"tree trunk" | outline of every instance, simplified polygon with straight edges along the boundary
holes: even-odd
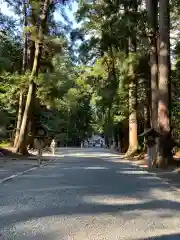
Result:
[[[23,95],[23,91],[20,91],[19,104],[18,116],[17,121],[16,131],[14,141],[14,145],[12,146],[16,147],[19,137],[20,130],[22,121],[24,106]]]
[[[129,92],[129,147],[127,153],[127,155],[130,155],[136,152],[138,148],[137,123],[137,78],[134,71],[135,71],[134,68],[133,64],[130,64],[129,71],[130,75]],[[131,35],[129,39],[129,53],[134,54],[136,53],[136,30],[133,29],[131,33]],[[137,1],[134,1],[131,12],[133,12],[131,13],[137,12]]]
[[[144,77],[143,85],[144,91],[145,89],[145,93],[144,110],[144,131],[146,131],[146,130],[151,128],[151,106],[150,108],[151,104],[151,75],[148,61],[149,59],[149,55],[148,58],[142,59],[145,61],[147,61],[148,67],[147,65],[148,69],[146,69],[146,73]]]
[[[29,85],[28,96],[27,94],[26,104],[23,116],[23,118],[20,131],[18,142],[16,146],[16,152],[20,152],[22,154],[27,154],[27,133],[28,120],[31,108],[32,97],[35,90],[35,84],[32,79],[32,81]]]
[[[23,115],[24,105],[24,97],[23,90],[20,91],[19,100],[19,106],[17,122],[16,133],[15,132],[14,145],[12,146],[16,147],[19,137],[19,136],[21,125]],[[27,68],[27,35],[25,32],[24,42],[23,57],[22,70],[22,74],[24,74],[26,72]],[[24,6],[23,4],[24,10],[23,8],[24,16],[24,31],[26,26],[27,28],[27,6],[25,2],[24,1]]]
[[[158,147],[158,163],[157,161],[158,166],[163,166],[172,160],[172,155],[171,151],[172,149],[171,142],[172,144],[171,137],[170,114],[169,106],[170,102],[170,95],[169,91],[170,91],[169,87],[170,83],[170,16],[169,18],[170,11],[169,0],[160,0],[159,3],[159,91],[158,114],[158,128],[160,135]]]
[[[149,114],[151,114],[149,110],[149,104],[146,102],[144,106],[144,131],[145,131],[151,127],[150,121],[151,115]],[[147,93],[147,102],[149,99],[148,100],[149,97],[149,93]]]
[[[114,135],[113,133],[114,137],[113,135],[115,146],[116,150],[118,147],[118,139],[119,141],[118,134],[118,128],[116,125],[114,128]]]
[[[34,82],[34,77],[38,75],[39,68],[39,64],[41,56],[43,40],[43,36],[44,32],[43,32],[45,24],[47,17],[47,13],[49,5],[49,0],[45,0],[43,4],[42,13],[40,17],[41,20],[38,32],[38,38],[35,43],[35,53],[32,71],[31,72],[29,88],[27,97],[25,109],[21,126],[19,140],[17,144],[16,152],[20,152],[22,154],[26,154],[27,152],[27,130],[29,119],[32,109],[33,96],[34,96],[36,90],[36,86]]]
[[[147,14],[149,22],[149,33],[148,33],[151,46],[150,53],[150,58],[151,78],[151,127],[157,130],[158,109],[158,57],[157,38],[157,5],[158,1],[156,0],[146,0],[146,4]],[[153,161],[155,164],[157,157],[157,155],[156,146],[154,146],[153,151]]]
[[[35,51],[35,42],[29,39],[28,42],[28,67],[29,71],[32,71],[34,61]]]
[[[34,91],[32,98],[32,104],[33,106],[31,110],[29,118],[28,133],[27,145],[29,146],[29,149],[34,149],[34,141],[36,130],[36,120],[34,116],[35,116],[35,112],[34,111],[36,107],[36,91]]]
[[[34,149],[34,142],[35,136],[36,126],[34,120],[35,119],[31,119],[29,122],[29,130],[28,143],[29,149]]]
[[[27,33],[26,32],[23,34],[25,34],[24,38],[24,42],[23,57],[23,61],[22,72],[25,73],[27,69],[27,50],[28,46],[27,39],[28,41],[27,37]],[[24,0],[24,4],[23,8],[24,6],[23,12],[24,10],[24,32],[25,30],[25,29],[27,26],[27,5]]]
[[[136,80],[134,76],[134,79],[132,79],[129,85],[129,143],[128,154],[134,153],[137,150],[138,146],[137,128],[137,89]]]

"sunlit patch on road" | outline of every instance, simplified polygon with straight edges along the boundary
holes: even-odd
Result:
[[[143,176],[146,172],[144,170],[140,171],[142,170],[137,171],[139,170],[133,170],[129,171],[125,170],[126,171],[120,170],[122,171],[117,171],[117,173],[124,174],[129,174],[136,175],[143,174]]]
[[[136,197],[121,197],[113,196],[103,195],[99,196],[97,195],[95,196],[84,196],[83,199],[84,202],[93,204],[108,205],[112,206],[112,205],[116,206],[116,205],[120,207],[118,208],[123,208],[124,205],[134,204],[138,204],[140,203],[142,204],[147,202],[150,201],[148,198],[139,199]]]

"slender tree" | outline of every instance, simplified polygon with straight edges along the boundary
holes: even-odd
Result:
[[[127,154],[128,155],[133,153],[136,152],[136,151],[138,147],[138,143],[137,128],[138,130],[137,123],[137,75],[136,77],[134,66],[132,62],[130,65],[129,72],[130,76],[129,89],[129,148]],[[131,30],[129,40],[129,54],[135,55],[136,53],[137,48],[136,43],[136,29]],[[138,6],[137,1],[133,1],[129,8],[129,13],[133,15],[132,16],[135,20],[137,11]]]
[[[27,4],[25,0],[24,0],[23,5],[23,14],[24,22],[23,20],[24,30],[24,40],[23,57],[22,70],[22,74],[26,74],[25,73],[27,69],[27,46],[28,48],[27,39],[27,35],[26,31],[27,23]],[[19,137],[22,120],[24,107],[24,94],[23,89],[20,89],[19,98],[19,105],[18,114],[16,130],[14,141],[14,147],[16,147]]]

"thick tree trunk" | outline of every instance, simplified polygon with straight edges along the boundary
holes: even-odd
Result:
[[[115,125],[113,131],[114,129],[113,133],[113,137],[116,150],[118,146],[118,139],[119,141],[118,136],[118,127],[116,126]]]
[[[120,130],[120,137],[121,147],[121,151],[122,153],[126,153],[128,150],[129,139],[128,135],[129,131],[128,127],[129,123],[125,121],[126,122],[121,123]]]
[[[36,91],[34,91],[32,98],[32,104],[33,106],[31,110],[29,118],[28,131],[28,137],[27,142],[28,140],[27,145],[28,145],[30,149],[34,149],[34,141],[36,129],[36,121],[34,115],[35,117],[35,113],[34,111],[36,107]]]
[[[47,13],[49,5],[49,0],[45,0],[43,4],[42,13],[40,17],[41,21],[38,32],[38,38],[35,44],[35,54],[32,71],[31,72],[29,88],[27,97],[25,109],[21,126],[19,138],[19,142],[18,140],[16,151],[21,153],[22,154],[26,154],[27,152],[27,129],[30,115],[32,111],[32,104],[34,95],[36,90],[36,86],[34,82],[34,77],[38,75],[39,68],[39,64],[41,56],[43,40],[43,33],[44,27],[47,17]]]
[[[34,61],[35,51],[35,42],[29,39],[28,42],[29,43],[28,50],[28,68],[31,72],[32,70]]]
[[[36,49],[35,54],[33,67],[30,78],[31,78],[31,80],[29,86],[25,109],[24,111],[23,118],[22,122],[19,136],[19,140],[16,147],[16,151],[21,153],[22,154],[27,154],[27,131],[29,120],[30,115],[32,111],[32,104],[34,97],[36,89],[36,85],[33,80],[36,75],[37,75],[38,67],[39,64],[38,63],[40,56],[40,44],[38,43],[36,43]]]
[[[157,41],[157,0],[146,0],[146,6],[149,23],[149,37],[151,46],[150,53],[150,57],[151,77],[151,101],[152,99],[151,108],[151,124],[153,128],[157,129],[158,103],[158,60]]]
[[[34,149],[34,140],[35,136],[36,126],[34,120],[35,119],[31,119],[29,122],[29,130],[28,143],[29,149]]]
[[[129,143],[128,154],[134,153],[137,150],[138,146],[137,128],[137,91],[136,78],[132,79],[129,85]]]
[[[27,154],[27,128],[28,124],[29,116],[31,109],[32,97],[35,90],[35,84],[32,79],[32,81],[29,85],[28,96],[27,94],[26,104],[23,116],[23,118],[20,131],[18,142],[16,146],[16,152],[20,152],[22,154]]]
[[[158,57],[157,38],[157,7],[158,1],[156,0],[146,0],[146,4],[147,14],[149,22],[149,38],[151,46],[150,53],[150,59],[151,77],[151,127],[157,130],[158,110]],[[157,158],[157,149],[155,145],[153,148],[153,162],[155,165]]]
[[[147,70],[144,81],[143,80],[143,84],[145,92],[144,110],[144,131],[145,131],[150,128],[151,128],[151,106],[150,108],[151,104],[151,76],[150,71],[148,71],[149,70],[151,69],[149,69]],[[145,59],[146,61],[148,60],[146,59]]]
[[[130,68],[129,71],[130,75],[129,92],[129,147],[127,153],[127,155],[130,155],[136,152],[138,148],[138,136],[137,129],[138,131],[137,118],[137,79],[134,68],[133,64],[130,64]],[[133,29],[133,30],[129,39],[129,53],[134,54],[136,53],[136,30]],[[134,1],[131,12],[136,12],[137,10],[137,1]]]
[[[158,147],[158,163],[157,161],[158,166],[163,166],[172,160],[172,155],[171,151],[172,149],[171,142],[172,144],[171,137],[170,114],[169,104],[170,102],[169,96],[170,96],[169,90],[170,80],[170,21],[169,17],[170,11],[169,0],[160,0],[159,3],[159,91],[158,114],[158,127],[160,135]]]

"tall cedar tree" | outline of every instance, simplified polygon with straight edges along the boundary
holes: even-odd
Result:
[[[36,85],[34,81],[34,78],[38,75],[39,69],[39,64],[41,56],[43,41],[44,30],[47,19],[48,12],[50,5],[50,0],[44,0],[42,4],[40,17],[40,21],[38,31],[38,36],[36,40],[35,41],[35,52],[33,66],[31,73],[30,80],[29,88],[27,97],[26,102],[25,110],[24,111],[23,118],[21,126],[20,133],[18,141],[16,148],[16,152],[21,152],[19,153],[26,154],[27,152],[27,131],[29,120],[30,115],[32,111],[33,104],[33,101],[36,89]]]
[[[166,164],[172,160],[172,156],[171,149],[172,151],[171,131],[170,110],[169,105],[170,107],[170,93],[171,89],[170,87],[171,83],[170,76],[170,7],[169,0],[159,0],[159,86],[159,91],[158,114],[158,126],[160,135],[158,147],[158,165],[160,166]]]

